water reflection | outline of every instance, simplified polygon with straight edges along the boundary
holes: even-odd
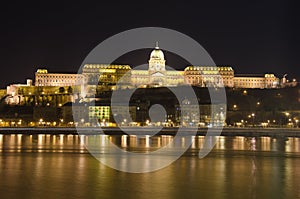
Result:
[[[67,135],[63,134],[59,135],[48,135],[50,134],[29,135],[17,134],[5,135],[0,134],[0,152],[64,152],[68,151],[81,152],[87,152],[84,145],[93,139],[95,143],[95,135]],[[218,136],[214,150],[225,150],[257,151],[255,150],[264,151],[293,152],[300,152],[300,138],[296,137],[278,137],[274,138],[270,137],[241,137],[243,136],[230,137]],[[97,135],[100,141],[96,145],[104,146],[107,144],[107,140],[117,146],[123,149],[123,150],[144,152],[155,151],[174,142],[174,137],[165,135],[159,136],[151,136],[147,135],[145,136],[125,135],[119,136]],[[204,144],[205,136],[193,136],[189,137],[181,137],[172,145],[179,147],[185,147],[191,143],[189,149],[201,149]]]
[[[84,145],[81,141],[78,135],[52,135],[46,134],[32,135],[14,134],[9,135],[0,135],[0,151],[3,152],[86,152]]]
[[[108,142],[112,142],[122,149],[146,154],[150,150],[155,150],[174,141],[172,136],[110,136],[58,135],[0,135],[0,190],[1,198],[234,198],[300,198],[300,159],[297,153],[300,152],[299,138],[243,137],[219,137],[213,151],[203,159],[199,159],[196,152],[204,145],[204,136],[184,137],[176,140],[175,146],[181,147],[193,140],[189,151],[177,161],[162,170],[150,173],[133,174],[117,171],[105,166],[94,159],[85,149],[85,143],[92,142],[104,145]],[[118,164],[128,165],[128,160],[122,158]]]

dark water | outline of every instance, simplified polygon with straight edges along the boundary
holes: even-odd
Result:
[[[167,167],[154,172],[137,174],[121,172],[110,168],[100,163],[91,155],[87,152],[79,136],[67,135],[0,135],[0,198],[102,198],[242,198],[300,198],[300,138],[276,138],[262,137],[258,138],[236,137],[219,137],[214,149],[203,159],[198,158],[197,153],[203,142],[203,137],[195,137],[195,141],[187,152],[179,159]],[[148,148],[157,148],[172,140],[171,136],[152,137],[150,141],[133,137],[111,136],[110,140],[126,150],[142,150]]]

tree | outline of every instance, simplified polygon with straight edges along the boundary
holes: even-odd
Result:
[[[73,93],[73,90],[71,86],[68,87],[68,92],[69,94]]]
[[[65,92],[65,88],[64,87],[60,87],[59,89],[59,93],[64,93]]]

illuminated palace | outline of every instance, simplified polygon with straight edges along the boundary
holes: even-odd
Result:
[[[189,66],[183,71],[170,70],[166,69],[166,62],[163,51],[159,49],[158,45],[156,45],[155,49],[151,52],[149,62],[148,60],[149,65],[148,70],[139,70],[133,69],[128,65],[115,65],[93,64],[86,64],[83,68],[82,74],[86,79],[88,87],[88,93],[92,93],[96,86],[99,87],[103,87],[112,89],[116,89],[116,83],[119,88],[150,87],[171,86],[176,86],[188,84],[204,87],[207,86],[217,86],[234,87],[234,72],[232,67],[197,66]]]
[[[224,87],[247,88],[258,88],[262,89],[267,88],[278,88],[280,85],[280,80],[274,74],[252,75],[245,75],[243,76],[234,74],[234,70],[229,66],[215,67],[217,66],[187,66],[184,71],[168,70],[166,67],[166,62],[164,54],[157,44],[154,50],[151,52],[149,61],[148,70],[139,70],[133,69],[128,65],[117,65],[95,64],[88,64],[84,65],[82,73],[87,83],[87,92],[92,93],[94,89],[98,88],[107,89],[120,89],[124,88],[147,87],[176,86],[188,84],[190,85],[202,87],[219,87],[224,86]]]
[[[6,99],[9,104],[18,104],[29,99],[31,95],[40,93],[41,95],[48,94],[54,94],[66,95],[71,92],[76,95],[71,96],[72,100],[91,96],[95,94],[97,90],[111,90],[118,89],[155,87],[189,85],[200,87],[215,87],[244,88],[257,88],[261,89],[274,88],[278,88],[297,85],[296,79],[289,83],[285,76],[281,79],[277,78],[274,74],[248,75],[235,75],[232,67],[228,66],[188,66],[182,71],[171,70],[166,67],[166,62],[164,54],[157,44],[151,53],[148,62],[148,70],[141,70],[133,69],[128,65],[91,64],[84,64],[81,74],[68,74],[50,73],[45,69],[38,69],[35,75],[35,81],[33,85],[31,80],[27,80],[27,84],[13,84],[8,86],[4,94],[12,97]]]
[[[64,125],[80,125],[89,126],[96,125],[99,121],[104,126],[116,124],[114,120],[116,117],[126,125],[128,104],[125,105],[119,102],[115,106],[116,109],[112,115],[110,104],[110,90],[121,90],[115,93],[123,93],[122,89],[126,89],[160,87],[174,87],[188,85],[193,85],[199,93],[205,90],[197,87],[218,87],[241,88],[243,93],[250,89],[266,89],[290,87],[298,85],[296,80],[288,81],[285,76],[281,79],[277,78],[274,74],[251,75],[234,74],[233,68],[229,66],[188,66],[182,71],[173,70],[167,67],[164,53],[157,44],[150,54],[148,62],[148,68],[143,69],[132,68],[127,65],[88,63],[84,65],[81,72],[77,74],[52,73],[44,68],[38,69],[35,74],[35,81],[28,79],[25,84],[14,84],[8,85],[6,89],[0,89],[0,96],[3,103],[14,106],[2,106],[2,116],[0,113],[0,118],[5,118],[5,124],[3,119],[0,119],[0,126],[10,126],[25,122],[30,126],[38,125],[57,126]],[[145,101],[141,100],[145,94],[143,89],[138,89],[135,94],[137,98],[134,98],[129,106],[129,112],[133,122],[137,125],[143,125],[151,122],[148,117],[148,110],[152,100],[157,96],[166,104],[166,114],[162,122],[168,121],[168,125],[174,126],[179,124],[187,126],[194,125],[195,118],[200,118],[200,125],[205,126],[214,125],[218,126],[223,124],[225,119],[224,110],[233,108],[232,115],[237,114],[238,108],[242,110],[242,105],[235,101],[227,107],[223,104],[209,105],[204,101],[200,109],[200,116],[197,111],[197,104],[191,106],[187,98],[183,102],[183,106],[178,106],[175,101],[164,100],[160,95],[160,91],[168,92],[168,89],[162,88],[160,89],[149,89],[150,94]],[[246,121],[254,112],[250,110],[238,120],[231,121]],[[76,124],[73,118],[81,118]],[[257,112],[254,118],[259,119],[259,113]],[[228,89],[231,91],[235,90],[239,93],[239,89]],[[182,117],[185,122],[180,122]],[[213,115],[211,110],[215,110]],[[240,114],[245,114],[242,112],[238,112]],[[273,121],[282,121],[278,119]]]

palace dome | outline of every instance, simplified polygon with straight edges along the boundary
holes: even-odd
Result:
[[[160,50],[158,46],[158,42],[157,41],[155,49],[151,52],[150,57],[150,59],[157,59],[164,60],[164,53]]]

